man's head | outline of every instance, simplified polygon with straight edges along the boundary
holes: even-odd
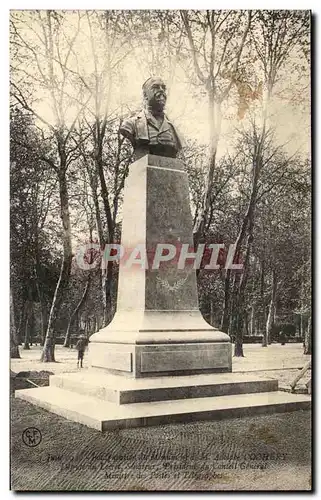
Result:
[[[151,77],[142,85],[144,99],[147,105],[152,108],[152,110],[159,112],[163,111],[165,107],[167,97],[166,90],[166,85],[160,77]]]

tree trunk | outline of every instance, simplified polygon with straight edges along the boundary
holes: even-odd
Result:
[[[109,261],[107,265],[107,271],[105,283],[106,309],[104,314],[105,324],[106,325],[110,323],[112,319],[112,284],[113,272],[112,274],[113,268],[113,262]]]
[[[305,341],[306,331],[304,314],[301,314],[300,317],[300,335],[303,339],[304,343]]]
[[[30,346],[29,344],[30,340],[31,320],[31,313],[32,305],[31,300],[28,300],[26,304],[26,318],[24,334],[24,345],[23,349],[26,350],[30,350]]]
[[[15,323],[14,309],[12,292],[10,288],[10,358],[15,359],[20,358],[19,347],[19,343],[16,330]]]
[[[271,299],[269,307],[269,311],[267,320],[266,327],[263,338],[262,347],[267,347],[270,337],[271,339],[272,330],[274,323],[276,296],[277,286],[276,273],[274,269],[272,271],[272,284]]]
[[[313,354],[312,353],[312,332],[311,315],[308,320],[308,326],[305,333],[304,342],[304,354],[309,355]]]
[[[35,316],[34,303],[32,300],[31,305],[31,310],[29,324],[29,342],[32,346],[35,341],[35,329],[36,325],[35,320]]]
[[[45,339],[47,324],[47,311],[46,306],[44,303],[44,299],[43,294],[41,289],[41,285],[39,277],[40,261],[38,249],[38,245],[37,243],[35,252],[36,256],[35,257],[36,262],[34,267],[35,281],[38,296],[40,307],[40,321],[41,335],[40,333],[41,338],[40,345],[43,346]]]
[[[72,259],[71,232],[69,207],[69,203],[66,174],[66,168],[62,165],[59,174],[59,186],[61,210],[61,216],[63,231],[63,258],[59,277],[52,302],[47,328],[46,336],[42,354],[41,361],[46,362],[54,362],[55,360],[54,352],[55,342],[55,335],[53,327],[54,320],[56,316],[63,297],[63,293],[68,284],[70,275]]]
[[[268,335],[267,342],[268,340],[268,345],[271,345],[272,343],[272,330],[275,324],[276,312],[276,302],[275,300],[275,304],[273,308],[272,315],[272,329],[271,329],[269,334]]]
[[[248,313],[246,312],[244,316],[244,327],[245,333],[248,337],[249,335],[249,324]]]
[[[250,335],[253,336],[255,335],[255,307],[253,304],[251,308],[250,325]]]
[[[47,305],[43,302],[42,301],[40,308],[41,329],[41,338],[40,345],[43,346],[45,341],[46,334],[48,323],[48,316]]]
[[[47,330],[45,342],[43,349],[41,360],[43,362],[55,362],[55,350],[54,352],[55,344],[55,337],[53,329],[48,330],[50,331]]]
[[[43,346],[45,341],[46,334],[48,323],[48,316],[47,305],[45,304],[43,304],[42,309],[42,314],[41,312],[42,318],[42,326],[41,337],[41,341],[40,345]]]
[[[246,233],[248,233],[245,248],[245,257],[243,263],[243,270],[239,283],[237,295],[237,299],[235,303],[234,312],[237,318],[235,336],[235,356],[244,356],[242,344],[243,344],[243,326],[245,311],[245,291],[248,277],[250,256],[253,240],[253,232],[255,212],[258,188],[258,184],[261,167],[261,152],[260,154],[263,139],[262,139],[256,147],[256,151],[253,158],[253,177],[250,198],[245,216],[243,220],[242,225],[238,234],[235,245],[235,256],[239,258]]]
[[[237,284],[237,275],[234,274],[233,281],[233,283],[230,289],[230,302],[229,306],[228,323],[228,334],[231,338],[233,343],[235,339],[236,324],[235,307],[236,298]]]
[[[215,310],[213,301],[211,299],[210,304],[210,322],[211,326],[214,326],[215,320]]]
[[[254,212],[254,206],[249,215],[249,224],[248,235],[246,245],[245,257],[243,265],[243,273],[240,279],[237,297],[236,306],[235,312],[237,317],[237,328],[235,334],[236,338],[235,347],[235,356],[244,356],[243,351],[243,331],[244,319],[246,314],[245,301],[245,291],[247,283],[249,270],[249,264],[253,238]]]
[[[24,327],[26,319],[26,308],[27,302],[26,299],[23,303],[21,310],[21,313],[19,319],[19,323],[17,331],[17,335],[19,344],[22,344],[23,338],[24,340],[25,329]]]
[[[29,317],[27,317],[27,320],[25,326],[24,344],[23,349],[26,350],[30,350],[29,339]]]
[[[230,295],[230,275],[231,271],[232,270],[229,269],[225,270],[224,287],[224,301],[222,317],[221,322],[221,331],[222,331],[226,333],[228,331],[229,323],[229,317]]]
[[[97,168],[101,186],[101,197],[102,195],[104,209],[107,221],[108,233],[108,242],[112,244],[113,238],[114,226],[109,201],[109,197],[103,169],[102,152],[99,147],[99,153],[100,157],[96,161]]]
[[[235,336],[234,357],[244,357],[243,348],[243,336],[244,314],[244,308],[243,297],[239,294],[236,300],[235,305],[235,312],[234,310],[235,320],[234,324],[235,332]]]
[[[229,329],[229,333],[234,343],[234,356],[244,356],[243,351],[243,326],[242,317],[240,313],[242,306],[241,302],[242,298],[239,293],[239,277],[236,275],[234,275],[232,290],[231,304],[230,311]]]
[[[70,345],[70,337],[71,331],[70,329],[73,322],[80,309],[84,303],[88,294],[90,283],[91,277],[91,273],[89,272],[86,284],[81,298],[76,307],[72,313],[69,320],[65,337],[64,346],[65,347],[69,347]]]
[[[236,340],[235,342],[234,355],[236,357],[244,357],[243,346],[243,339],[239,336]]]
[[[47,329],[46,336],[43,348],[41,359],[42,362],[55,362],[54,350],[55,344],[55,334],[52,326],[56,317],[57,312],[58,308],[58,294],[60,290],[62,294],[62,291],[67,284],[61,285],[61,284],[65,276],[67,266],[64,259],[63,260],[59,278],[56,287],[50,311]],[[71,265],[71,259],[70,262]]]
[[[102,132],[99,123],[96,124],[97,142],[97,150],[95,158],[95,164],[96,170],[94,174],[91,170],[87,162],[86,166],[90,181],[91,190],[94,202],[96,225],[100,247],[102,252],[102,260],[104,257],[104,250],[106,242],[112,242],[114,233],[114,224],[109,203],[107,186],[104,175],[102,157],[102,145],[104,130]],[[103,326],[106,326],[111,320],[111,299],[112,277],[113,262],[108,261],[106,269],[106,262],[102,262],[101,277],[101,289],[103,309]],[[97,176],[100,182],[101,191],[106,219],[107,219],[108,235],[106,239],[104,235],[97,190]]]
[[[259,330],[261,335],[262,332],[264,338],[265,335],[266,322],[266,318],[265,297],[264,298],[265,291],[265,261],[266,260],[262,259],[261,264],[260,288],[260,325]]]
[[[216,158],[222,121],[221,104],[215,102],[214,92],[214,88],[208,88],[208,114],[209,118],[210,140],[209,167],[206,182],[203,198],[203,205],[199,212],[193,229],[194,237],[194,242],[197,247],[204,237],[205,228],[208,221],[209,210],[212,202],[211,198],[215,168],[216,164]]]

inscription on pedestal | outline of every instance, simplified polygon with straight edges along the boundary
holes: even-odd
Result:
[[[196,348],[191,347],[188,349],[175,349],[172,347],[171,349],[150,351],[141,352],[141,364],[140,371],[144,373],[180,371],[205,370],[212,369],[225,368],[229,366],[229,350],[226,345],[216,345],[215,347],[211,346],[204,348]]]

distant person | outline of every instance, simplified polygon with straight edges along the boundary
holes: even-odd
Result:
[[[279,340],[281,344],[281,345],[285,345],[286,341],[286,337],[282,329],[279,334]]]
[[[77,369],[79,366],[79,361],[80,363],[80,368],[84,367],[83,366],[83,361],[85,349],[88,343],[87,339],[85,335],[80,335],[76,345],[76,348],[78,352]]]

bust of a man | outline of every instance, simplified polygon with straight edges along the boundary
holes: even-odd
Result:
[[[167,96],[166,89],[166,85],[160,77],[151,77],[142,85],[144,102],[144,109],[139,113],[134,116],[124,120],[120,127],[120,133],[131,141],[135,151],[136,158],[139,158],[149,153],[156,155],[176,158],[178,152],[182,147],[181,141],[175,128],[164,112]]]

